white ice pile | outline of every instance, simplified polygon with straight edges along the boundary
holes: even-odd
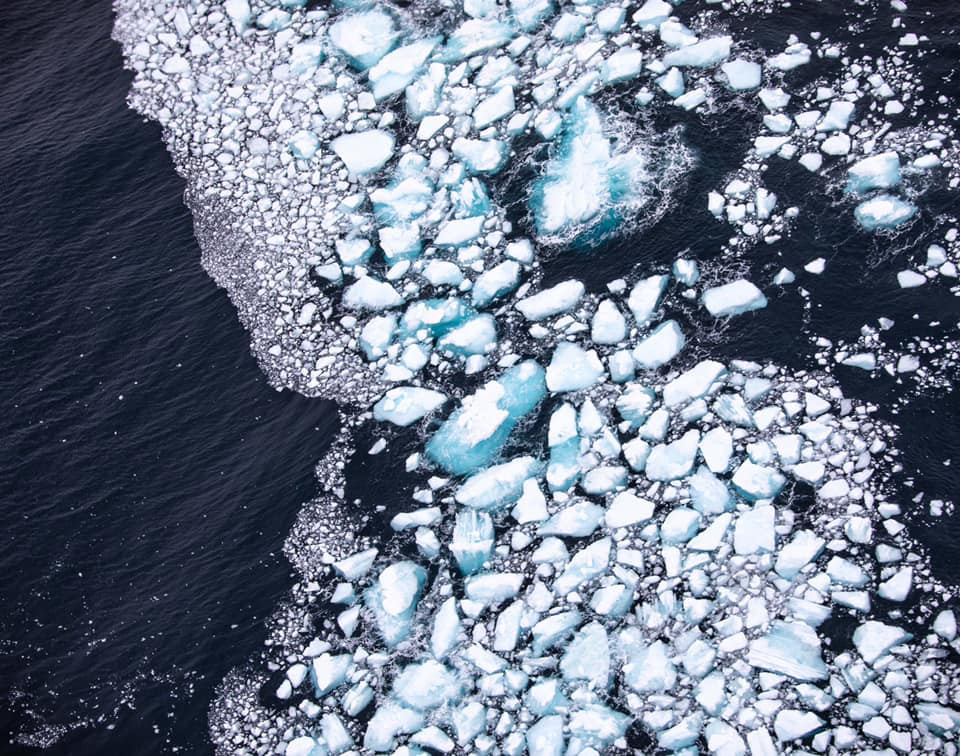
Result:
[[[474,0],[410,5],[294,0],[117,0],[117,35],[134,76],[130,102],[161,125],[177,167],[184,174],[207,269],[230,292],[272,383],[340,402],[343,430],[316,469],[323,490],[299,515],[284,550],[301,577],[275,615],[261,660],[224,681],[209,726],[219,752],[303,756],[357,753],[585,754],[657,750],[676,753],[955,753],[960,720],[955,603],[908,532],[908,502],[898,499],[895,433],[872,405],[847,398],[831,375],[712,355],[712,334],[752,327],[795,275],[776,259],[777,245],[806,211],[763,184],[772,163],[793,160],[878,245],[926,211],[924,192],[940,177],[957,187],[955,148],[945,125],[908,127],[896,117],[922,113],[914,55],[927,38],[859,57],[818,32],[765,53],[724,30],[730,8],[774,12],[779,0],[612,3]],[[709,133],[736,112],[735,130],[754,129],[740,167],[699,197],[701,216],[670,219],[668,253],[626,235],[662,220],[693,162],[680,123]],[[895,279],[904,290],[956,276],[960,251],[955,228]],[[899,376],[918,372],[918,362],[842,347],[835,362]],[[397,458],[406,473],[366,482],[383,500],[354,496],[354,460]],[[568,245],[598,256],[598,273],[553,275],[550,251]],[[685,247],[715,218],[737,232],[707,259]],[[772,247],[770,260],[748,261],[743,255],[760,240]],[[825,252],[798,275],[830,274]],[[811,78],[791,73],[817,61],[831,72]],[[860,6],[842,11],[852,25]]]

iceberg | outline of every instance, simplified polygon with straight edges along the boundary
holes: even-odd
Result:
[[[531,296],[520,300],[516,305],[516,309],[520,311],[527,320],[539,321],[567,311],[577,305],[584,295],[585,287],[580,281],[574,280],[562,282]]]
[[[472,509],[485,510],[492,510],[516,501],[521,495],[525,481],[536,473],[541,465],[532,457],[527,456],[516,458],[508,462],[482,470],[469,477],[457,491],[455,497],[457,502]]]
[[[669,362],[680,353],[686,342],[685,337],[678,324],[673,320],[668,320],[660,325],[635,346],[632,354],[635,362],[638,367],[645,370],[654,370]]]
[[[415,611],[427,576],[422,567],[410,561],[401,561],[390,565],[381,572],[376,581],[364,594],[365,603],[373,614],[384,641],[390,647],[395,646],[407,638],[411,630]]]
[[[369,69],[368,75],[376,101],[381,101],[400,93],[418,76],[425,63],[440,41],[440,37],[433,37],[405,45],[388,53]]]
[[[721,36],[703,40],[699,42],[674,50],[666,54],[663,59],[663,64],[668,67],[672,66],[705,68],[714,66],[729,57],[731,48],[732,39],[728,36]]]
[[[563,135],[542,176],[533,186],[530,203],[538,233],[548,241],[592,245],[611,233],[629,212],[643,205],[649,193],[647,185],[650,181],[643,154],[635,148],[615,154],[611,140],[605,134],[598,109],[584,98],[578,98],[565,116]]]
[[[773,622],[765,635],[751,642],[749,647],[748,660],[751,666],[786,675],[795,680],[809,682],[828,679],[829,673],[822,659],[820,639],[813,628],[803,622],[787,622],[778,620]]]
[[[472,510],[458,512],[450,548],[463,574],[470,575],[480,571],[492,554],[494,543],[494,529],[492,519],[485,512]]]
[[[893,150],[862,159],[848,169],[847,191],[856,194],[864,194],[876,189],[888,189],[898,185],[901,179],[899,154]]]
[[[867,231],[883,230],[896,228],[912,218],[917,212],[916,206],[908,202],[888,194],[881,194],[859,204],[854,211],[854,215],[858,223]]]
[[[685,477],[692,473],[700,439],[699,430],[693,429],[688,431],[678,440],[668,444],[659,444],[653,447],[647,459],[645,470],[649,479],[659,481],[670,481]]]
[[[468,474],[488,464],[495,457],[520,419],[533,410],[546,395],[546,376],[543,368],[533,361],[526,361],[505,372],[499,379],[487,383],[471,396],[465,397],[458,409],[451,414],[426,444],[426,452],[429,458],[453,474]]]
[[[761,64],[737,58],[722,64],[720,68],[727,79],[728,85],[733,91],[742,91],[756,89],[760,87],[762,80],[762,68]]]

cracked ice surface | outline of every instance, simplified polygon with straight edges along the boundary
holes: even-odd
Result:
[[[635,750],[638,731],[653,748],[679,753],[767,754],[794,749],[954,753],[958,727],[957,634],[950,589],[938,583],[910,534],[897,493],[896,428],[880,419],[876,406],[846,396],[833,375],[739,359],[715,359],[707,333],[757,323],[796,276],[786,268],[764,280],[743,269],[757,246],[777,248],[805,214],[763,184],[771,163],[793,164],[816,178],[852,229],[884,244],[928,212],[924,194],[931,181],[957,187],[955,145],[947,126],[923,126],[916,54],[928,40],[910,31],[871,56],[816,34],[803,39],[788,33],[774,52],[728,33],[716,2],[558,3],[542,0],[394,5],[253,0],[117,0],[117,35],[134,76],[130,103],[162,126],[175,163],[185,177],[206,268],[229,292],[251,336],[253,350],[273,383],[341,402],[342,431],[316,469],[323,491],[301,511],[284,549],[301,577],[273,619],[264,654],[226,680],[211,713],[211,736],[222,753],[591,753]],[[695,260],[679,246],[666,265],[637,252],[602,290],[569,276],[542,283],[557,252],[585,255],[665,219],[697,158],[676,118],[746,130],[748,145],[740,166],[702,194],[700,223],[730,226],[716,258]],[[392,486],[413,494],[379,532],[373,515],[347,496],[351,460],[388,453],[412,433],[415,448]],[[955,226],[895,281],[906,291],[955,277],[959,251]],[[840,365],[923,374],[918,356],[885,354],[865,329],[863,350],[836,347]],[[776,13],[777,0],[726,0],[723,12]],[[816,61],[836,64],[811,79],[790,74]],[[829,274],[829,261],[818,257],[803,267],[810,276]],[[739,107],[757,118],[721,120]]]

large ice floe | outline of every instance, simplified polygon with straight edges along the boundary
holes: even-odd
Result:
[[[187,192],[208,272],[229,291],[272,383],[339,402],[343,428],[316,470],[323,491],[300,512],[284,549],[300,577],[273,617],[264,652],[225,680],[210,713],[210,733],[219,752],[300,756],[351,753],[589,754],[594,753],[955,753],[960,720],[956,603],[912,538],[898,490],[897,429],[871,404],[846,395],[832,373],[715,354],[712,337],[759,322],[797,275],[776,260],[778,246],[804,218],[804,196],[779,197],[764,184],[770,168],[804,171],[859,238],[893,244],[928,212],[924,191],[935,182],[954,190],[960,181],[947,123],[924,129],[915,51],[925,42],[897,15],[891,47],[862,56],[816,32],[771,51],[734,36],[727,27],[789,6],[776,0],[636,3],[473,0],[403,4],[293,0],[116,0],[116,34],[134,76],[130,103],[160,125]],[[739,165],[715,187],[690,179],[699,158],[684,128],[701,133],[700,153],[730,118],[747,145]],[[896,279],[904,290],[957,277],[957,224]],[[387,457],[394,462],[375,503],[354,497],[356,465]],[[691,187],[702,210],[694,219],[670,215],[677,194]],[[689,239],[719,230],[730,237],[696,260]],[[835,362],[875,370],[878,356],[846,349]],[[919,357],[881,357],[894,374],[918,372]],[[669,253],[644,249],[642,231],[653,228],[674,246]],[[818,276],[830,265],[825,256],[809,260],[800,275]],[[876,2],[844,10],[853,29]],[[573,277],[570,256],[603,272]],[[563,254],[563,277],[550,269]]]

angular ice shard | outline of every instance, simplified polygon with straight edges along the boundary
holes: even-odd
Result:
[[[471,510],[465,510],[458,513],[451,543],[450,548],[456,559],[461,571],[466,576],[480,571],[492,554],[494,542],[494,529],[492,520],[486,512]]]
[[[823,720],[811,712],[807,712],[795,709],[783,709],[777,715],[774,722],[774,728],[779,740],[785,743],[803,738],[816,732],[825,726]]]
[[[908,632],[896,626],[888,625],[878,621],[871,620],[862,624],[854,631],[853,640],[855,646],[866,663],[871,665],[888,652],[893,647],[911,640],[913,636]]]
[[[809,530],[800,530],[788,544],[781,549],[775,564],[775,570],[778,574],[787,579],[793,579],[809,563],[815,560],[822,552],[826,542]]]
[[[560,595],[565,595],[571,591],[575,590],[583,583],[601,575],[608,569],[610,559],[611,543],[611,538],[603,538],[578,551],[570,561],[561,575],[554,583],[553,590]]]
[[[786,675],[798,681],[814,681],[827,679],[829,673],[821,655],[821,642],[815,630],[805,623],[775,620],[765,635],[751,642],[749,647],[748,662],[755,667]]]
[[[690,400],[699,398],[707,394],[712,384],[726,372],[726,368],[720,363],[712,360],[704,360],[699,363],[664,386],[663,391],[663,401],[666,406],[672,407]]]
[[[439,392],[417,387],[408,386],[391,389],[374,406],[373,410],[375,419],[382,421],[388,421],[399,426],[407,426],[420,419],[441,406],[446,400],[446,396]]]
[[[584,295],[585,288],[582,282],[575,280],[568,280],[519,301],[516,305],[516,309],[520,311],[526,319],[533,321],[543,320],[568,310],[577,305]]]
[[[545,167],[543,177],[535,183],[531,196],[531,205],[538,232],[548,240],[592,244],[612,232],[629,211],[642,205],[648,193],[647,185],[650,180],[644,156],[635,148],[626,152],[614,153],[611,140],[605,134],[599,112],[587,99],[581,98],[574,102],[565,119],[564,133],[555,153]]]
[[[645,338],[638,343],[632,353],[634,360],[639,368],[646,370],[653,370],[664,365],[678,355],[686,343],[686,339],[678,324],[673,320],[668,320],[661,324]]]
[[[426,444],[427,456],[453,474],[467,474],[489,463],[496,455],[519,420],[536,406],[546,394],[545,372],[536,362],[526,361],[505,372],[500,378],[485,385],[471,396],[464,398],[461,406],[441,426]]]
[[[511,25],[499,21],[494,18],[468,19],[450,35],[442,52],[442,59],[448,62],[458,62],[474,56],[478,53],[500,47],[511,41],[515,32]]]
[[[626,320],[616,305],[610,300],[602,300],[598,306],[592,321],[591,337],[594,342],[600,344],[617,344],[626,337]]]
[[[470,139],[459,136],[452,144],[453,153],[467,168],[471,172],[477,174],[495,174],[503,167],[509,152],[509,145],[505,142],[496,140],[478,139]]]
[[[775,468],[755,464],[751,460],[747,459],[739,466],[732,479],[734,486],[743,497],[751,501],[762,499],[772,499],[779,493],[786,481],[785,477]]]
[[[531,726],[526,732],[526,743],[528,752],[532,754],[541,754],[545,756],[563,756],[565,743],[563,721],[563,717],[556,715],[544,717]]]
[[[708,289],[703,293],[702,302],[713,317],[724,317],[743,313],[763,308],[767,305],[767,299],[755,285],[743,278],[729,283]]]
[[[675,544],[686,543],[699,531],[701,520],[700,514],[696,510],[680,507],[669,512],[661,527],[661,541],[665,544]]]
[[[367,131],[343,135],[331,141],[331,146],[334,151],[343,161],[352,174],[364,175],[375,172],[381,168],[393,155],[395,142],[393,135],[383,130],[375,129]]]
[[[363,744],[365,748],[375,752],[390,752],[396,747],[396,738],[402,734],[416,732],[424,725],[424,717],[422,713],[389,701],[379,707],[368,723]]]
[[[729,57],[732,40],[729,36],[722,36],[703,40],[694,44],[677,49],[666,54],[663,59],[663,64],[668,67],[673,66],[705,68],[714,66]]]
[[[689,491],[692,505],[698,511],[704,514],[711,515],[719,514],[732,508],[733,500],[727,485],[712,474],[708,468],[702,466],[688,480]],[[701,451],[704,442],[701,440]]]
[[[546,372],[546,386],[552,392],[572,392],[587,388],[598,382],[604,376],[604,369],[594,349],[588,351],[570,342],[562,341],[557,345]]]
[[[906,201],[889,194],[881,194],[858,205],[853,212],[857,221],[864,229],[869,231],[890,229],[898,226],[911,219],[917,212],[916,206]]]
[[[477,278],[472,293],[473,303],[478,307],[483,307],[496,299],[513,290],[519,282],[521,269],[518,263],[512,260],[507,260],[486,271]]]
[[[401,92],[410,84],[419,73],[440,40],[438,36],[417,41],[399,48],[385,55],[377,64],[370,68],[368,74],[372,87],[373,94],[378,102]]]
[[[521,495],[525,481],[536,473],[540,468],[540,464],[533,457],[525,456],[513,459],[509,462],[494,466],[476,473],[467,479],[455,494],[456,501],[464,506],[474,509],[487,511],[497,509],[509,503],[515,502]]]
[[[669,281],[669,277],[665,275],[655,275],[639,281],[632,289],[628,298],[627,304],[638,326],[643,326],[650,320],[657,309]]]
[[[343,53],[356,68],[364,70],[373,66],[379,61],[393,48],[398,36],[391,16],[382,10],[371,10],[343,16],[329,28],[328,35],[333,46]]]
[[[559,511],[540,526],[538,530],[539,534],[582,538],[590,535],[596,530],[604,514],[603,508],[589,501],[581,501]]]
[[[688,431],[678,440],[668,444],[659,444],[652,449],[646,463],[646,474],[649,479],[660,481],[670,481],[687,476],[692,472],[699,444],[700,434],[698,430],[693,429]]]

